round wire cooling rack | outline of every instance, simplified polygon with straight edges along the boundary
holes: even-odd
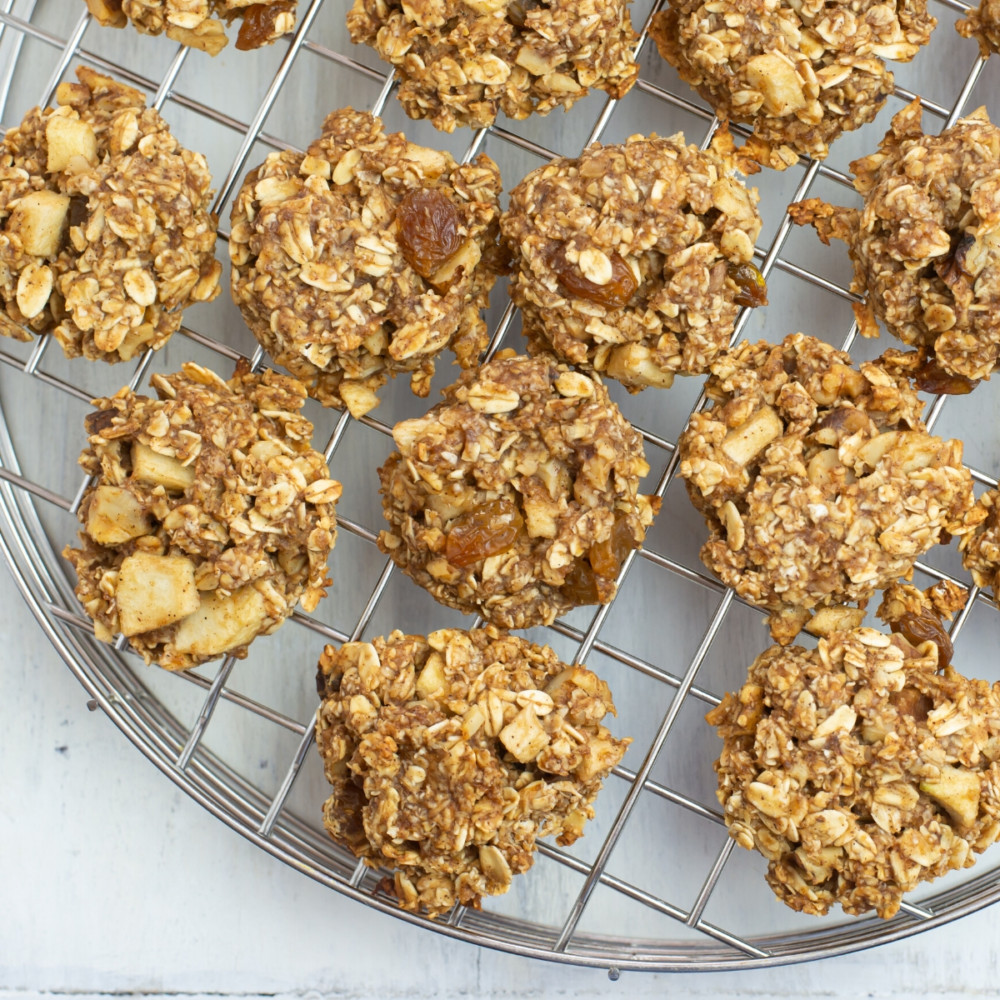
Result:
[[[240,834],[292,866],[355,900],[450,936],[526,956],[614,969],[694,971],[768,966],[846,953],[935,927],[1000,898],[1000,854],[913,895],[892,920],[801,917],[776,902],[763,879],[763,859],[733,847],[713,795],[718,740],[701,718],[725,691],[741,684],[745,667],[768,643],[760,616],[706,574],[696,556],[704,531],[675,478],[675,438],[702,397],[700,379],[630,398],[612,388],[626,416],[641,429],[663,511],[642,549],[623,566],[618,599],[607,608],[579,610],[530,637],[551,644],[566,661],[585,661],[610,682],[619,710],[616,733],[635,737],[627,755],[606,784],[585,837],[570,849],[540,844],[535,867],[481,911],[459,908],[437,922],[402,912],[378,889],[379,876],[328,840],[319,818],[326,787],[312,741],[312,671],[322,645],[391,630],[424,631],[461,621],[399,575],[373,545],[381,520],[374,469],[390,450],[392,422],[427,407],[392,385],[379,411],[360,420],[309,405],[334,475],[346,485],[338,511],[340,539],[330,563],[335,587],[313,616],[296,614],[276,636],[256,643],[249,658],[175,675],[145,666],[124,645],[101,645],[78,606],[60,549],[76,536],[75,512],[86,483],[75,463],[89,400],[193,359],[223,371],[241,356],[265,362],[230,302],[191,309],[187,324],[163,351],[118,368],[64,359],[48,338],[0,346],[0,549],[40,626],[99,707],[166,776]],[[272,150],[307,146],[327,111],[346,104],[370,108],[415,140],[469,159],[485,149],[499,164],[508,189],[542,160],[638,132],[684,133],[706,145],[718,124],[640,34],[640,82],[620,103],[593,94],[565,114],[446,136],[404,118],[392,98],[392,76],[372,53],[351,46],[335,0],[301,0],[298,31],[265,51],[208,57],[165,41],[97,27],[83,5],[57,0],[0,0],[0,124],[11,127],[32,104],[49,105],[56,87],[82,61],[144,89],[185,145],[206,152],[218,184],[215,208],[223,221],[244,173]],[[928,131],[942,128],[981,103],[1000,118],[1000,74],[951,29],[965,3],[935,0],[939,25],[928,48],[897,72],[897,90],[875,123],[838,140],[828,161],[757,175],[765,227],[755,256],[769,283],[771,305],[741,316],[736,335],[777,339],[799,328],[857,352],[847,256],[790,227],[786,204],[816,193],[840,202],[854,196],[845,164],[874,148],[894,110],[920,92]],[[988,439],[997,403],[985,385],[972,397],[935,401],[928,416],[940,433],[965,437],[969,466],[980,487],[997,484],[985,471],[1000,462],[1000,443]],[[953,625],[958,661],[988,669],[987,644],[998,623],[992,604],[969,581],[952,550],[942,548],[918,566],[918,578],[955,580],[969,588],[969,600]],[[493,296],[491,350],[518,343],[517,317],[499,286]],[[643,27],[660,2],[635,0],[633,21]]]

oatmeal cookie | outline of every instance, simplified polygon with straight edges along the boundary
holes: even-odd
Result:
[[[326,117],[322,135],[305,153],[275,152],[247,177],[232,208],[232,293],[254,335],[277,362],[295,374],[324,405],[345,406],[357,417],[378,404],[375,392],[391,375],[408,371],[414,393],[426,397],[438,353],[451,347],[463,368],[475,363],[488,341],[482,313],[497,275],[501,179],[495,163],[482,153],[473,164],[457,164],[450,155],[408,142],[402,133],[385,134],[379,118],[345,108]]]
[[[660,52],[723,120],[746,123],[753,133],[741,153],[747,160],[782,170],[804,155],[823,160],[836,137],[872,121],[895,84],[884,60],[909,61],[928,40],[936,21],[926,12],[926,0],[835,0],[825,3],[778,0],[670,0],[666,8],[654,16],[650,30]]]
[[[436,128],[450,132],[460,125],[479,127],[491,125],[501,111],[511,119],[524,119],[533,113],[546,114],[558,106],[569,107],[593,86],[621,99],[637,80],[638,70],[632,50],[637,41],[628,13],[628,0],[548,0],[532,4],[499,0],[355,0],[346,20],[353,42],[372,46],[381,58],[395,66],[399,101],[410,118],[429,118]]]
[[[977,586],[991,590],[995,600],[1000,606],[1000,490],[994,488],[986,491],[977,501],[977,509],[981,512],[982,520],[974,531],[963,536],[959,542],[964,565],[971,574]]]
[[[671,385],[675,374],[700,374],[729,342],[740,306],[766,303],[764,281],[752,263],[754,243],[761,229],[756,190],[749,190],[735,177],[730,136],[724,129],[707,152],[686,144],[681,134],[666,138],[633,136],[623,145],[590,145],[578,159],[560,158],[530,173],[511,193],[510,207],[501,218],[502,236],[515,262],[509,295],[521,309],[530,351],[554,351],[563,361],[616,378],[630,390]]]
[[[869,627],[839,631],[819,640],[818,649],[773,646],[756,659],[740,692],[728,694],[707,717],[725,743],[717,764],[718,796],[731,837],[744,848],[756,849],[768,859],[767,880],[777,897],[797,911],[823,915],[837,902],[851,915],[874,910],[885,919],[898,912],[903,894],[952,870],[965,868],[1000,836],[1000,685],[966,678],[943,662],[934,639],[914,635],[904,626],[890,636]],[[921,594],[912,587],[892,587],[885,603],[908,608],[943,633],[938,615],[962,603],[953,592]],[[889,618],[896,611],[883,605],[879,613]]]
[[[322,455],[310,448],[311,424],[299,414],[306,392],[296,380],[270,371],[254,375],[242,361],[229,383],[205,368],[188,362],[179,374],[151,376],[157,400],[124,389],[112,397],[94,400],[97,410],[86,419],[89,442],[79,462],[96,480],[89,486],[79,509],[82,548],[63,550],[79,576],[76,591],[102,642],[121,632],[144,659],[172,670],[186,669],[224,654],[243,658],[253,638],[276,630],[299,602],[310,612],[325,593],[327,560],[336,539],[335,505],[342,487],[330,478]]]
[[[945,373],[972,380],[987,378],[996,365],[1000,351],[1000,128],[991,124],[983,107],[936,136],[921,133],[919,100],[915,100],[895,115],[877,153],[851,163],[855,187],[864,197],[863,209],[839,208],[813,198],[789,207],[794,222],[812,224],[825,244],[832,237],[845,241],[854,265],[853,290],[866,296],[865,302],[854,307],[862,335],[878,336],[878,320],[904,344],[923,346]]]
[[[216,218],[209,212],[211,179],[204,156],[182,148],[156,110],[146,109],[143,94],[81,65],[76,70],[80,83],[63,82],[57,89],[58,108],[32,109],[19,127],[8,130],[0,147],[0,302],[0,334],[27,342],[33,334],[52,333],[68,356],[116,362],[133,358],[141,349],[159,349],[180,326],[185,306],[211,300],[218,294],[221,265],[215,258]]]
[[[711,533],[700,554],[707,567],[748,602],[768,610],[772,637],[787,644],[807,622],[814,607],[861,602],[895,579],[910,576],[915,560],[942,539],[942,534],[965,535],[978,523],[970,474],[962,465],[962,442],[929,436],[921,419],[922,404],[906,377],[915,359],[895,351],[853,369],[848,355],[810,337],[794,333],[780,345],[743,343],[714,363],[706,387],[710,408],[693,414],[679,441],[680,471],[695,507],[704,515]]]
[[[101,25],[122,28],[131,22],[138,32],[149,35],[165,34],[169,38],[182,44],[216,55],[229,43],[222,21],[241,20],[235,48],[242,50],[255,49],[271,43],[294,29],[297,0],[84,0],[91,13]]]
[[[323,701],[317,715],[316,739],[333,792],[323,808],[324,822],[329,834],[372,867],[396,869],[387,887],[403,909],[438,916],[457,903],[478,908],[482,896],[506,893],[514,875],[530,869],[537,839],[555,835],[559,844],[568,846],[580,837],[604,778],[622,757],[631,739],[615,739],[600,721],[614,710],[608,685],[583,666],[566,666],[551,649],[490,628],[467,631],[444,628],[425,637],[394,632],[387,638],[326,647],[319,663],[318,684]]]
[[[956,22],[956,28],[963,37],[975,37],[979,44],[981,54],[985,59],[992,53],[1000,53],[1000,0],[980,0],[979,7],[968,13],[966,17]]]
[[[527,359],[505,352],[444,390],[444,401],[419,418],[399,422],[392,431],[397,449],[379,470],[384,513],[390,527],[380,533],[379,545],[404,572],[444,604],[509,629],[548,623],[577,605],[608,603],[615,595],[617,574],[626,555],[641,544],[660,500],[638,494],[638,480],[648,472],[640,435],[626,422],[599,379],[575,372],[546,355]]]

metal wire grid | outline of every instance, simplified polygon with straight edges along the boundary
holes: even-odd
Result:
[[[229,682],[235,660],[227,657],[211,680],[193,672],[173,676],[205,690],[195,724],[184,728],[144,684],[143,671],[122,640],[113,650],[95,641],[91,623],[80,614],[63,566],[35,508],[37,500],[74,514],[87,482],[81,481],[72,497],[58,493],[22,475],[14,440],[0,412],[0,548],[21,591],[48,637],[90,694],[89,708],[101,708],[165,775],[239,833],[287,863],[356,900],[451,936],[527,956],[615,969],[700,970],[774,965],[848,952],[931,928],[995,900],[1000,894],[1000,871],[986,870],[917,904],[907,902],[894,920],[817,921],[809,930],[750,937],[732,932],[704,917],[734,846],[727,837],[706,874],[693,904],[685,909],[608,871],[608,862],[641,796],[654,796],[721,826],[721,813],[651,777],[654,765],[683,707],[690,698],[710,707],[719,697],[694,682],[710,648],[737,598],[711,577],[649,547],[630,555],[622,569],[622,581],[637,559],[717,595],[717,604],[695,653],[680,674],[600,639],[611,606],[600,608],[584,629],[558,621],[551,631],[574,644],[578,662],[597,652],[666,686],[674,693],[638,768],[614,769],[628,790],[594,859],[589,862],[545,843],[538,847],[542,856],[582,877],[582,885],[561,924],[546,926],[498,914],[457,908],[446,920],[434,922],[397,910],[393,902],[375,892],[377,876],[329,841],[321,829],[296,817],[285,804],[313,743],[312,715],[302,721],[245,695]],[[392,72],[377,71],[308,37],[323,0],[301,4],[299,25],[262,100],[248,123],[237,120],[173,89],[189,51],[179,47],[163,76],[153,81],[131,72],[80,45],[90,20],[85,8],[65,38],[32,22],[35,0],[0,0],[0,66],[0,109],[4,106],[22,39],[33,38],[58,51],[56,65],[38,103],[46,106],[70,64],[78,60],[111,72],[152,94],[151,103],[159,109],[167,99],[243,137],[216,195],[215,209],[225,205],[240,181],[255,142],[277,150],[293,146],[262,128],[300,52],[309,51],[381,85],[372,110],[379,114],[393,90]],[[249,779],[206,748],[203,739],[221,700],[291,733],[299,740],[276,794],[265,795]],[[649,940],[630,933],[612,937],[581,932],[580,921],[594,892],[600,885],[699,932],[693,939]],[[781,256],[791,226],[787,214],[769,244],[755,251],[765,277],[776,269],[849,300],[857,299],[849,290]],[[48,392],[65,393],[87,403],[90,394],[42,367],[51,337],[36,341],[26,360],[0,349],[0,362]],[[364,635],[395,571],[387,560],[354,625],[345,631],[298,612],[294,624],[338,643]],[[464,157],[475,157],[488,137],[549,160],[553,151],[500,126],[475,132]],[[674,94],[642,78],[637,89],[705,121],[705,146],[718,123],[684,93]],[[923,99],[924,109],[947,125],[959,118],[985,64],[977,58],[951,107]],[[653,430],[642,430],[647,452],[660,451],[666,463],[655,490],[662,497],[676,474],[676,444]],[[851,188],[849,177],[830,166],[812,161],[791,200],[804,198],[818,176]],[[230,362],[240,353],[186,326],[179,334]],[[618,102],[606,100],[580,146],[602,137]],[[334,457],[352,418],[339,414],[324,449],[328,461]],[[340,527],[373,547],[377,529],[339,515]],[[489,351],[495,352],[510,330],[515,311],[509,305],[493,330]],[[957,639],[975,602],[992,606],[974,586],[951,632]],[[135,364],[129,384],[136,389],[153,360],[149,352]],[[361,422],[387,437],[391,426],[368,415]],[[970,470],[980,484],[993,487],[997,482],[983,471]],[[935,423],[945,402],[941,396],[931,409],[928,423]],[[952,578],[930,565],[918,568],[933,578]],[[968,7],[958,0],[943,0],[944,6],[963,13]],[[744,310],[733,339],[740,338],[749,313]],[[260,349],[250,359],[257,367],[267,362]],[[842,346],[847,350],[858,331],[852,326]],[[646,20],[638,48],[646,44]],[[915,96],[899,87],[897,97]]]

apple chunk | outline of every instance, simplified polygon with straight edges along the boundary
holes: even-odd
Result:
[[[140,442],[134,442],[132,446],[132,478],[152,485],[161,485],[167,490],[180,492],[193,484],[195,477],[194,466],[185,466],[177,459],[159,454]]]
[[[50,117],[46,125],[47,163],[47,172],[54,173],[65,171],[70,167],[77,168],[67,171],[73,174],[96,164],[98,159],[96,136],[92,127],[86,121],[58,114]]]
[[[135,635],[168,625],[187,617],[199,607],[199,597],[195,582],[195,565],[184,556],[167,556],[138,552],[124,559],[120,568],[116,597],[122,634],[128,636]]]
[[[96,542],[103,545],[118,545],[146,534],[151,530],[152,523],[142,504],[126,488],[104,485],[97,488],[91,498],[87,514],[86,532]]]
[[[174,644],[178,652],[202,656],[215,656],[248,643],[260,632],[267,616],[266,602],[258,591],[248,584],[227,596],[215,591],[202,595],[199,607],[181,622],[176,633]]]
[[[7,232],[18,236],[25,253],[44,258],[54,257],[58,254],[68,222],[70,199],[68,195],[46,190],[39,190],[23,196],[12,207],[7,225]]]

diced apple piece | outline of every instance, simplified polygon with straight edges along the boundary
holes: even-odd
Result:
[[[98,21],[101,25],[122,28],[127,24],[127,18],[123,12],[121,0],[86,0],[87,6],[90,12]]]
[[[267,616],[266,602],[258,591],[248,585],[227,596],[215,591],[203,595],[196,611],[185,618],[178,627],[174,642],[177,652],[203,656],[214,656],[250,642],[259,632]]]
[[[784,426],[777,412],[769,406],[765,405],[752,414],[743,424],[729,431],[721,446],[722,451],[733,461],[742,466],[746,465],[758,454],[784,432]]]
[[[956,822],[965,827],[972,826],[977,818],[980,795],[980,780],[976,772],[945,765],[941,767],[941,776],[937,780],[920,782],[919,789],[944,808]]]
[[[132,448],[132,478],[152,485],[161,485],[167,490],[182,491],[194,483],[195,473],[193,466],[185,466],[177,459],[159,454],[140,442],[134,442]]]
[[[103,484],[94,491],[87,514],[86,532],[96,543],[104,545],[118,545],[148,533],[152,526],[150,519],[140,502],[127,489]]]
[[[54,114],[48,120],[45,131],[48,150],[46,167],[49,173],[61,172],[72,166],[81,169],[97,164],[97,139],[92,127],[85,121],[62,114]],[[69,172],[77,173],[79,169],[73,169]]]
[[[60,248],[68,220],[70,196],[47,190],[39,190],[21,197],[12,208],[7,226],[7,233],[19,236],[24,253],[47,258],[56,256]]]
[[[195,565],[184,556],[167,556],[138,552],[123,559],[120,570],[116,596],[122,633],[128,637],[165,626],[190,616],[199,606],[199,597],[195,582]]]

